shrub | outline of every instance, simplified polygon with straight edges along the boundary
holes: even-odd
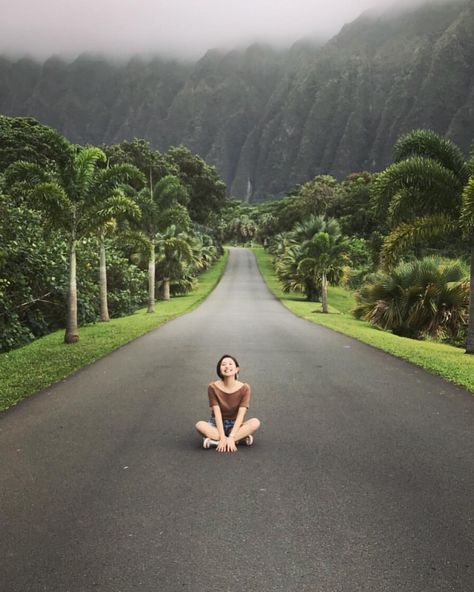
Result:
[[[412,338],[421,338],[428,336],[438,339],[443,339],[458,343],[467,325],[469,288],[468,281],[468,271],[464,263],[457,260],[448,260],[437,257],[428,257],[421,260],[400,264],[389,273],[377,273],[370,277],[368,282],[357,294],[358,305],[354,311],[355,318],[362,318],[385,329],[391,330],[395,334]]]

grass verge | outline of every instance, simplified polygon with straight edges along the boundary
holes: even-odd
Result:
[[[157,301],[155,313],[147,314],[146,308],[138,310],[132,315],[112,320],[107,323],[98,323],[80,328],[80,342],[70,345],[64,345],[64,330],[57,331],[37,340],[26,346],[0,355],[0,412],[5,410],[27,396],[64,378],[73,372],[89,364],[110,352],[172,319],[197,307],[209,294],[217,284],[223,274],[228,255],[227,249],[225,255],[209,270],[200,275],[197,289],[191,293],[173,298],[168,301]]]
[[[283,304],[296,315],[349,336],[413,363],[450,381],[460,385],[474,392],[474,356],[467,356],[462,349],[444,344],[428,341],[418,341],[397,336],[376,327],[367,322],[356,319],[349,313],[356,303],[352,293],[341,288],[329,288],[328,294],[330,314],[321,314],[321,304],[307,301],[300,294],[294,293],[285,294],[282,289],[275,275],[272,264],[272,258],[261,246],[252,249],[256,256],[258,265],[268,287]]]

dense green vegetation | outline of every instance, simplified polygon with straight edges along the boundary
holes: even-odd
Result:
[[[143,138],[161,151],[183,143],[216,167],[231,195],[253,202],[287,194],[293,187],[326,172],[341,180],[353,171],[384,169],[391,161],[393,145],[402,132],[418,127],[429,128],[452,139],[466,154],[474,134],[472,68],[474,61],[474,6],[471,0],[443,0],[379,15],[364,14],[323,46],[301,41],[285,52],[255,45],[244,51],[210,51],[193,65],[159,59],[133,59],[125,64],[109,63],[103,58],[84,55],[70,63],[55,56],[42,64],[26,58],[18,60],[0,59],[0,114],[32,116],[64,133],[70,141],[85,145],[114,144],[135,137]]]
[[[162,155],[141,139],[100,148],[71,146],[58,134],[32,120],[0,117],[0,134],[5,138],[1,173],[0,298],[1,349],[6,352],[64,326],[66,344],[79,341],[79,326],[130,314],[148,301],[147,313],[155,312],[155,289],[160,290],[161,304],[196,287],[196,276],[216,262],[225,240],[242,244],[261,242],[271,254],[283,292],[305,296],[289,299],[295,311],[311,302],[322,302],[320,320],[342,309],[348,322],[351,314],[400,336],[455,345],[472,354],[472,271],[474,255],[474,161],[465,159],[454,143],[432,132],[417,130],[404,135],[395,143],[393,164],[379,174],[355,173],[340,182],[325,174],[298,186],[286,198],[254,206],[224,197],[224,187],[213,168],[182,146]],[[319,321],[337,327],[340,320]]]
[[[351,175],[340,183],[330,176],[320,176],[296,188],[291,195],[279,201],[253,206],[233,201],[223,212],[225,239],[240,243],[261,241],[273,257],[274,270],[284,293],[302,293],[309,302],[321,302],[323,314],[331,310],[327,292],[328,284],[356,289],[357,307],[353,307],[356,316],[395,334],[420,339],[435,339],[465,348],[467,353],[474,354],[474,307],[474,159],[465,160],[456,144],[430,131],[416,130],[401,136],[394,148],[394,163],[379,174],[360,173]]]
[[[208,225],[224,203],[225,187],[212,167],[183,147],[172,148],[165,155],[151,149],[145,141],[136,140],[102,148],[75,146],[49,128],[31,119],[0,116],[0,290],[0,352],[6,352],[65,326],[65,342],[72,343],[79,341],[79,325],[130,314],[148,302],[148,312],[154,312],[156,287],[164,301],[178,294],[185,294],[196,287],[198,274],[209,268],[222,253],[221,240]]]
[[[10,352],[0,355],[0,411],[6,409],[25,397],[66,377],[74,371],[94,361],[128,342],[161,325],[175,317],[191,310],[206,298],[218,281],[224,270],[227,257],[227,252],[214,266],[199,277],[199,285],[194,291],[160,303],[155,313],[149,315],[145,309],[137,310],[133,315],[122,318],[113,319],[108,323],[98,323],[81,328],[82,339],[73,346],[65,346],[62,331],[52,333],[30,344]]]

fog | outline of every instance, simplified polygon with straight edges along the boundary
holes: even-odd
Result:
[[[72,58],[83,52],[105,53],[110,56],[124,57],[138,53],[153,53],[191,59],[201,56],[206,50],[216,47],[228,49],[258,41],[284,47],[303,37],[328,38],[336,33],[346,23],[356,18],[364,11],[371,8],[381,11],[394,4],[394,0],[274,0],[81,0],[14,0],[0,0],[0,53],[16,56],[29,55],[42,59],[54,54]],[[420,4],[424,0],[401,0],[406,5]]]

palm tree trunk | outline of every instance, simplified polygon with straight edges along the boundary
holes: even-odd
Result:
[[[321,291],[314,280],[305,280],[305,294],[308,301],[313,302],[319,302],[321,297]]]
[[[100,237],[100,259],[99,276],[100,298],[100,321],[106,322],[110,320],[108,309],[107,286],[106,252],[105,247],[104,235],[102,234]]]
[[[322,288],[321,292],[322,308],[322,312],[324,313],[328,313],[328,306],[327,285],[327,280],[326,273],[322,272]]]
[[[147,312],[151,313],[155,312],[155,249],[153,243],[150,248],[148,270],[148,307]]]
[[[76,272],[76,241],[73,237],[70,244],[70,254],[69,281],[69,285],[67,301],[67,311],[66,330],[64,339],[65,343],[74,343],[79,341],[79,337],[77,319],[77,295]]]
[[[170,279],[168,276],[167,278],[163,278],[163,300],[170,300]]]
[[[474,354],[474,243],[471,247],[471,254],[470,277],[470,284],[469,307],[469,318],[467,331],[466,350],[466,354]]]

